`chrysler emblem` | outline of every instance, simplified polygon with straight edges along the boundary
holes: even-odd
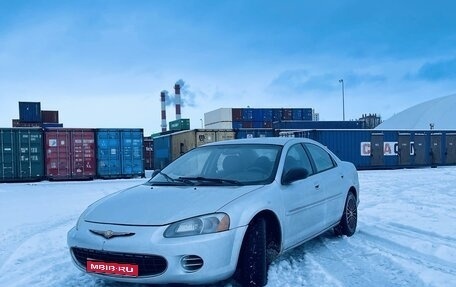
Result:
[[[89,230],[93,233],[102,236],[107,239],[110,239],[114,237],[127,236],[131,236],[135,234],[136,233],[130,232],[115,232],[111,230],[102,231],[98,230]]]

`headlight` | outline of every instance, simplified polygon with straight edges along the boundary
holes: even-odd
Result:
[[[206,234],[220,232],[225,231],[229,229],[230,221],[229,216],[223,212],[214,214],[196,217],[174,223],[169,226],[164,233],[164,237],[169,238],[190,236],[202,234]]]

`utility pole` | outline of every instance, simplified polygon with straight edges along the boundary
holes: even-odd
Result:
[[[342,85],[342,101],[343,117],[343,121],[345,121],[345,110],[344,95],[344,81],[345,80],[341,79],[340,78],[339,83],[343,84]]]

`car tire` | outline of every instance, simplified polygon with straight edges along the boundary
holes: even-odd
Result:
[[[266,239],[266,223],[264,219],[260,218],[253,221],[249,226],[246,233],[241,250],[241,253],[239,258],[240,276],[239,280],[242,286],[265,286],[267,282],[267,265],[266,250],[267,246]]]
[[[340,221],[338,225],[334,229],[335,234],[339,236],[344,235],[350,237],[355,233],[357,225],[357,214],[358,216],[357,207],[357,201],[354,193],[350,191],[347,196],[345,204],[343,213]]]

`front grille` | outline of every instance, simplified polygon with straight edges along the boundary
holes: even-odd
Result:
[[[71,248],[74,257],[81,266],[85,269],[86,265],[88,259],[96,260],[104,262],[120,263],[127,264],[134,264],[138,265],[139,272],[139,276],[151,276],[158,275],[164,272],[167,267],[167,263],[166,259],[160,256],[156,255],[149,255],[137,254],[123,253],[103,251],[80,248]]]

